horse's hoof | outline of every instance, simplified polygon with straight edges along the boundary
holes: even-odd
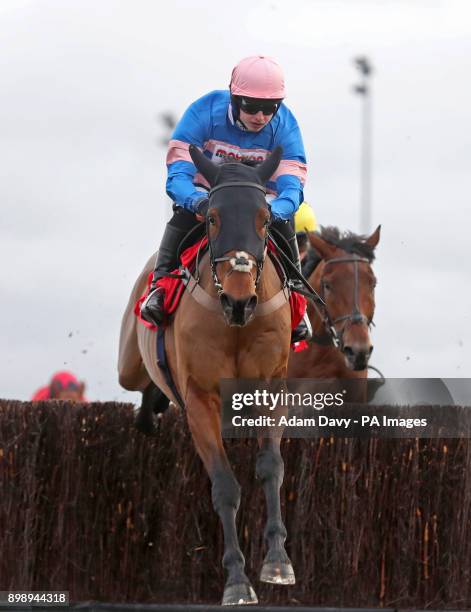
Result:
[[[271,562],[265,562],[262,568],[260,579],[263,582],[274,584],[288,585],[292,585],[296,583],[294,571],[291,563]]]
[[[231,585],[225,588],[222,601],[222,605],[249,605],[258,603],[257,597],[251,585],[243,583],[241,584]]]

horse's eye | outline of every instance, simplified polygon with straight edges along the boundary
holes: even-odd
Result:
[[[324,290],[329,291],[332,289],[331,285],[327,282],[323,281],[323,284]]]
[[[216,221],[214,216],[211,215],[208,217],[208,221],[210,225],[215,225]]]

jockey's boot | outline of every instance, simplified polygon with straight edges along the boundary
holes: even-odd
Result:
[[[184,237],[193,227],[199,223],[194,214],[181,207],[175,206],[173,218],[167,223],[157,255],[153,277],[148,295],[141,306],[141,315],[144,320],[157,326],[161,325],[164,319],[164,308],[165,288],[156,286],[159,279],[171,273],[174,269],[178,267],[177,250]]]
[[[306,308],[306,311],[296,328],[292,333],[291,342],[293,344],[297,342],[310,340],[312,337],[312,328]],[[288,224],[292,230],[292,235],[288,241],[290,245],[293,257],[292,260],[295,265],[297,270],[301,273],[301,264],[298,246],[295,233],[290,222]],[[296,292],[297,287],[304,288],[304,286],[298,278],[296,277],[290,279],[292,283],[292,289]]]
[[[285,241],[278,241],[279,246],[290,259],[295,266],[298,272],[301,272],[301,264],[296,236],[293,226],[289,221],[276,220],[272,225],[283,237]],[[308,316],[307,310],[302,319],[296,328],[292,333],[291,344],[304,340],[309,340],[312,336],[312,327]],[[295,291],[299,288],[304,288],[304,286],[291,269],[287,265],[286,270],[291,289]]]

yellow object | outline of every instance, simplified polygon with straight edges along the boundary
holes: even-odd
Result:
[[[310,205],[305,201],[300,204],[298,211],[295,214],[294,221],[295,219],[295,232],[298,233],[309,231],[316,231],[318,227],[317,219]]]

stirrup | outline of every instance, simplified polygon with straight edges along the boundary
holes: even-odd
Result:
[[[164,303],[165,291],[163,287],[154,287],[149,293],[148,295],[141,305],[140,312],[143,319],[149,323],[159,326],[163,323],[164,315],[163,307]]]
[[[292,333],[291,342],[293,344],[297,342],[303,341],[309,341],[312,337],[312,328],[307,312],[306,312],[300,322],[296,328]]]

